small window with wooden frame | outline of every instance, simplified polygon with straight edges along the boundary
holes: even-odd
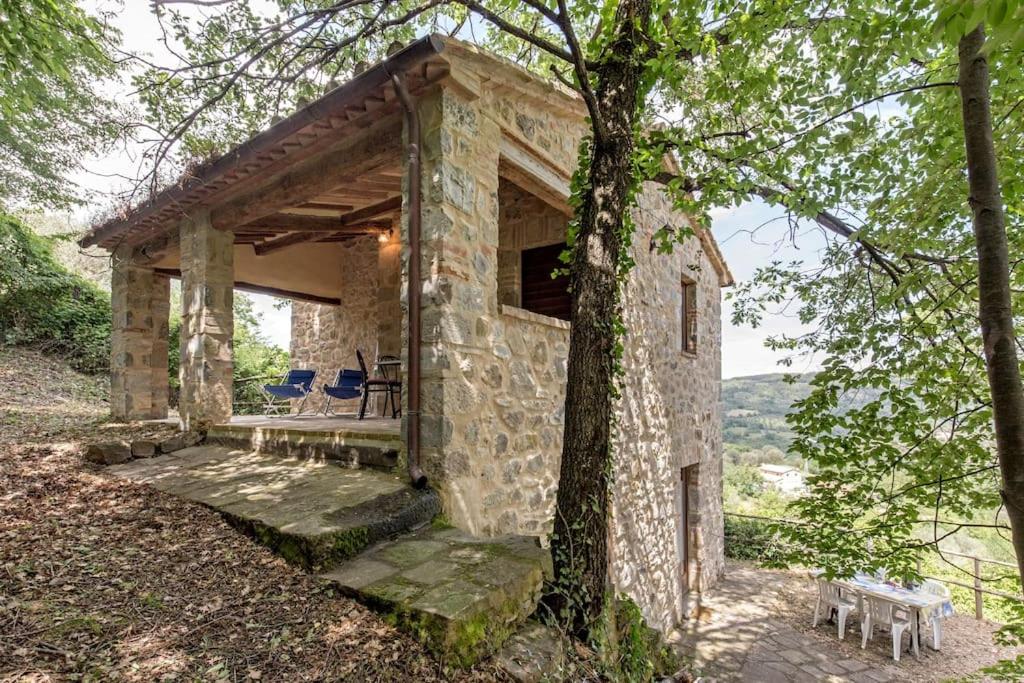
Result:
[[[695,281],[684,276],[681,280],[681,326],[682,340],[681,349],[683,353],[695,355],[697,351],[697,285]]]

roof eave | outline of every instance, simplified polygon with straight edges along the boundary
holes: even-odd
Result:
[[[297,133],[311,124],[338,113],[367,91],[375,90],[390,80],[392,73],[404,72],[445,51],[445,40],[437,34],[430,34],[414,42],[313,102],[246,141],[223,155],[199,168],[186,180],[166,188],[151,199],[138,205],[125,217],[110,220],[89,230],[77,243],[82,247],[94,246],[130,228],[135,224],[166,206],[184,198],[194,189],[212,181],[237,166],[242,165],[278,142]]]

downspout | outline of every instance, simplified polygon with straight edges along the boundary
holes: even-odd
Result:
[[[421,191],[422,175],[420,157],[420,124],[415,102],[406,87],[402,77],[392,72],[385,63],[405,115],[405,121],[408,138],[407,144],[408,164],[408,194],[407,215],[409,252],[408,311],[408,334],[407,449],[408,473],[414,488],[424,488],[427,483],[427,478],[421,467],[420,450],[420,388],[421,332],[421,248],[420,244],[421,228]]]

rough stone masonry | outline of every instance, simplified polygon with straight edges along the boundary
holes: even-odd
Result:
[[[425,464],[451,523],[473,533],[491,536],[512,533],[546,536],[552,523],[562,442],[564,388],[570,329],[569,323],[519,308],[520,260],[523,249],[565,242],[568,216],[514,181],[522,177],[506,172],[512,161],[503,150],[519,148],[567,180],[575,167],[579,142],[586,129],[580,104],[507,63],[471,49],[458,50],[459,78],[420,98],[424,170],[423,449]],[[715,582],[724,569],[721,500],[720,359],[720,288],[730,277],[708,235],[689,237],[668,256],[650,248],[651,234],[664,225],[688,228],[688,218],[674,211],[656,185],[645,186],[634,216],[638,229],[631,251],[636,265],[625,290],[623,314],[627,325],[623,394],[618,408],[612,568],[617,588],[635,599],[650,622],[664,631],[685,617],[687,591],[701,591]],[[342,366],[353,353],[353,344],[394,339],[382,333],[382,318],[371,314],[383,300],[368,290],[343,296],[341,307],[304,304],[293,308],[293,365]],[[682,281],[695,282],[697,289],[696,354],[683,351]],[[352,274],[364,283],[384,276],[387,261],[383,245],[378,259],[363,254],[364,269]],[[402,253],[401,292],[405,292],[407,253]],[[334,332],[340,314],[349,321],[344,332]],[[398,287],[388,287],[386,297],[397,303]],[[354,326],[361,316],[366,328]]]

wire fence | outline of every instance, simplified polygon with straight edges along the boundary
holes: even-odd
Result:
[[[945,562],[937,563],[934,556],[925,557],[920,552],[917,557],[917,572],[924,578],[939,581],[951,586],[954,604],[960,611],[970,611],[972,605],[975,619],[984,619],[986,611],[1000,621],[1008,615],[1004,601],[1024,603],[1024,599],[1016,565],[1010,562],[952,551],[942,550],[941,555]],[[801,521],[746,514],[725,512],[725,538],[726,554],[731,558],[769,564],[782,559],[789,549],[785,542],[772,527],[779,525],[803,525]],[[1002,570],[998,576],[986,575],[984,570],[989,567],[998,567]]]

